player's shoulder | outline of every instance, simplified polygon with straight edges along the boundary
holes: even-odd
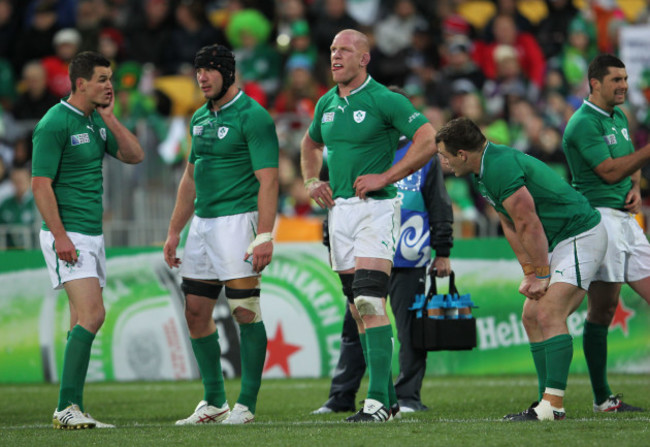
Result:
[[[65,109],[65,107],[62,103],[58,103],[51,107],[43,116],[39,121],[35,127],[35,131],[48,130],[48,131],[63,130],[63,127],[69,115]]]

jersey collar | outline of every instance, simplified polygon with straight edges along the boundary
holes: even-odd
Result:
[[[586,99],[583,99],[583,104],[591,108],[598,113],[608,117],[612,117],[614,113],[610,114],[604,110],[594,104],[590,102]]]
[[[356,93],[360,91],[366,87],[370,82],[372,79],[373,78],[369,75],[368,74],[366,79],[360,86],[353,90],[351,90],[348,96],[354,95]],[[337,93],[338,91],[338,86],[337,88]]]
[[[239,90],[238,94],[230,101],[221,106],[220,109],[222,111],[227,108],[234,104],[238,99],[242,96],[243,92],[242,90]]]
[[[479,178],[482,178],[484,173],[484,163],[485,155],[488,149],[491,145],[491,144],[488,140],[483,151],[482,157],[481,160],[481,165],[480,169]]]
[[[68,102],[66,101],[68,97],[61,99],[60,103],[71,111],[71,112],[81,116],[85,116],[83,112],[79,109],[72,105]]]

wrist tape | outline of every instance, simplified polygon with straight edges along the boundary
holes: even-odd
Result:
[[[257,235],[253,242],[250,243],[247,250],[247,254],[252,255],[253,253],[253,249],[257,246],[267,242],[273,241],[272,234],[269,232],[266,233],[262,233],[258,234]]]

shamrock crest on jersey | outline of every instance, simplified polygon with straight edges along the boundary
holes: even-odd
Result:
[[[229,129],[226,127],[219,127],[218,132],[218,137],[219,139],[223,139],[227,134]]]
[[[365,119],[366,113],[367,112],[360,110],[356,110],[358,111],[354,111],[353,116],[355,122],[357,123],[361,123]]]

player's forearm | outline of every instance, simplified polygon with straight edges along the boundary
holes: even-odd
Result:
[[[431,125],[425,124],[416,132],[413,138],[413,143],[401,160],[386,171],[383,176],[387,184],[392,184],[417,171],[423,166],[436,154],[437,150],[435,142],[435,131]]]
[[[613,158],[608,159],[596,167],[596,172],[602,179],[611,184],[616,183],[622,180],[638,171],[650,161],[650,144],[647,145],[632,153],[623,157]]]
[[[170,221],[168,232],[168,235],[178,235],[182,230],[194,213],[195,187],[193,179],[188,179],[186,174],[184,175],[180,183],[177,195],[176,202]]]
[[[533,266],[537,269],[548,266],[548,242],[541,222],[538,220],[517,223],[516,228],[516,233],[522,247]]]
[[[305,181],[312,178],[319,178],[321,168],[323,161],[323,154],[322,150],[315,147],[308,147],[303,144],[301,148],[301,172],[302,176]]]
[[[59,213],[57,200],[51,185],[45,184],[44,183],[40,184],[33,182],[32,187],[34,199],[36,205],[40,213],[48,228],[53,235],[55,239],[65,234],[66,232]]]
[[[273,229],[276,217],[278,202],[278,183],[276,178],[275,182],[269,184],[265,186],[261,186],[258,195],[258,213],[259,217],[258,222],[258,233],[269,233],[273,231]]]
[[[144,159],[144,151],[135,135],[128,130],[114,115],[105,119],[105,123],[116,139],[118,146],[117,158],[121,161],[128,164],[136,164],[142,162]]]

